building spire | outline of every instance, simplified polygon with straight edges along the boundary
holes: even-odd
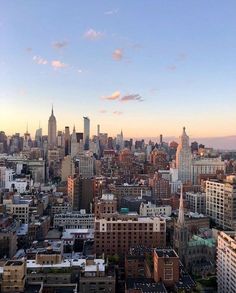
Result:
[[[51,115],[54,115],[53,104],[52,105]]]
[[[186,225],[185,224],[184,215],[184,211],[183,196],[183,184],[181,184],[181,192],[180,199],[179,210],[177,223],[182,226]]]

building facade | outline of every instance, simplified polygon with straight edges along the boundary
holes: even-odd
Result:
[[[184,126],[182,135],[180,137],[180,141],[177,149],[176,156],[176,166],[178,170],[178,179],[184,184],[191,182],[192,157],[190,145],[189,147],[189,138],[187,135]]]

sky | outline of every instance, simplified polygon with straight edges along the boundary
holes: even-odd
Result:
[[[236,106],[236,0],[223,1],[215,0],[124,0],[120,1],[88,0],[84,1],[62,0],[20,0],[16,1],[0,0],[0,129],[9,134],[17,132],[23,133],[28,122],[29,131],[33,137],[39,122],[43,129],[43,133],[47,135],[47,122],[53,105],[59,131],[66,126],[75,127],[77,131],[83,131],[83,116],[89,116],[91,123],[91,133],[95,133],[97,124],[101,124],[101,131],[115,136],[122,128],[125,137],[156,137],[161,133],[165,136],[179,136],[184,125],[190,137],[198,137],[231,136],[235,134],[236,124],[235,110]]]

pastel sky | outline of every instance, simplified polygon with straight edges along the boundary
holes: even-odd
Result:
[[[162,133],[167,136],[178,136],[185,124],[189,136],[215,136],[234,135],[236,127],[236,6],[236,0],[129,0],[115,1],[93,0],[87,1],[59,0],[20,0],[16,1],[0,0],[0,129],[10,134],[25,131],[27,122],[33,137],[40,120],[45,135],[47,131],[47,123],[52,103],[58,123],[58,129],[63,129],[67,125],[71,127],[75,124],[77,130],[82,131],[83,116],[90,116],[92,133],[95,133],[96,125],[101,124],[101,131],[115,136],[122,128],[126,137],[138,137],[157,136]]]

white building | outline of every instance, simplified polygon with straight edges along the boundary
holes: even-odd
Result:
[[[189,204],[189,208],[191,212],[202,214],[206,215],[206,193],[196,192],[198,193],[190,192],[186,192],[186,198]]]
[[[231,232],[221,231],[218,235],[217,258],[217,274],[218,292],[221,293],[226,293],[224,292],[231,293],[235,293],[236,291],[236,284],[235,280],[236,276],[236,233],[235,231]]]
[[[216,174],[218,170],[219,171],[223,171],[225,174],[225,171],[226,167],[224,162],[222,161],[220,157],[216,158],[198,158],[193,160],[192,165],[192,180],[193,184],[198,184],[198,179],[199,175],[204,174]]]
[[[217,224],[224,229],[230,229],[234,230],[236,227],[236,176],[230,175],[232,176],[227,176],[226,180],[222,181],[218,180],[214,180],[206,181],[206,214]]]
[[[158,206],[149,202],[147,204],[145,203],[141,203],[140,208],[140,215],[143,216],[148,216],[148,217],[160,215],[171,216],[172,211],[172,207],[168,205],[164,206]]]
[[[180,141],[177,149],[176,156],[176,166],[178,170],[178,179],[184,184],[191,182],[192,157],[190,145],[189,147],[189,138],[186,133],[185,131],[185,127],[183,127],[183,132],[181,136],[180,137]]]
[[[16,179],[12,181],[6,181],[5,186],[6,189],[13,190],[13,189],[17,191],[19,193],[23,193],[27,191],[27,186],[29,186],[30,185],[27,179],[25,178],[21,179]]]
[[[9,186],[9,182],[12,182],[13,180],[14,171],[11,169],[6,168],[8,167],[2,166],[0,168],[0,189],[3,188],[9,188],[5,186]]]

